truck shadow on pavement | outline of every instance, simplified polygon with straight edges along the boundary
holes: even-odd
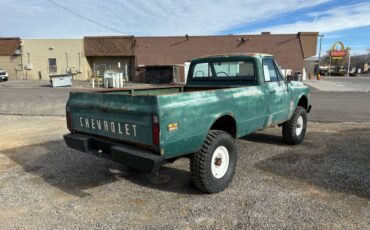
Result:
[[[358,196],[370,199],[370,129],[351,129],[340,132],[324,135],[321,133],[310,133],[308,146],[305,140],[301,145],[293,146],[294,150],[288,150],[281,154],[273,156],[255,164],[258,169],[286,178],[296,180],[326,189],[346,193],[354,194]],[[274,138],[265,134],[263,135],[255,134],[261,138],[256,141],[266,143],[273,139],[273,142],[281,142],[278,137]],[[317,143],[322,146],[308,147],[313,143]],[[254,139],[247,139],[252,141]]]
[[[284,142],[282,137],[278,135],[273,135],[262,133],[256,132],[258,133],[252,133],[248,135],[241,138],[243,140],[260,143],[269,144],[273,145],[286,146],[286,143]]]
[[[121,181],[125,184],[125,180],[141,186],[172,192],[190,194],[200,194],[197,190],[190,185],[190,176],[189,171],[175,168],[163,167],[159,172],[158,176],[144,173],[126,168],[120,164],[85,153],[81,153],[77,151],[67,148],[63,140],[58,140],[39,144],[1,151],[1,153],[5,155],[19,165],[23,167],[24,171],[40,177],[47,183],[65,192],[74,196],[81,197],[92,196],[86,190],[106,184]]]

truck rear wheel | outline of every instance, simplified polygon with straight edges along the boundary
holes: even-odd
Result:
[[[233,137],[224,131],[216,130],[210,130],[200,150],[192,155],[190,159],[191,177],[193,184],[202,191],[209,193],[215,193],[223,191],[228,185],[231,182],[235,172],[237,157],[237,152]]]
[[[305,109],[299,106],[298,106],[295,111],[290,120],[285,122],[282,127],[282,132],[284,140],[289,144],[294,145],[301,143],[305,135],[307,124],[307,114]]]

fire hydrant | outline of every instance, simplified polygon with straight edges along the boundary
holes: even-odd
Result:
[[[319,73],[317,76],[317,80],[321,80],[321,77]]]

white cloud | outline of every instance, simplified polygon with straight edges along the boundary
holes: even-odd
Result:
[[[300,9],[311,7],[329,0],[276,0],[272,2],[267,0],[205,0],[201,1],[193,0],[138,0],[134,1],[126,0],[107,0],[103,1],[97,0],[82,0],[78,1],[72,0],[56,1],[60,4],[77,13],[128,34],[141,35],[179,35],[188,34],[192,35],[207,34],[213,34],[240,26],[273,19],[281,15],[290,13]],[[116,34],[116,33],[78,17],[44,0],[27,0],[22,1],[6,0],[0,0],[3,14],[0,24],[0,35],[14,35],[32,37],[59,37],[82,36],[92,34]]]
[[[324,38],[329,39],[336,39],[345,37],[345,35],[337,34],[329,34],[324,36],[326,37]]]
[[[308,32],[313,31],[323,33],[325,33],[337,31],[370,25],[370,2],[360,3],[337,7],[332,9],[320,12],[314,12],[306,14],[314,19],[307,21],[299,21],[292,23],[263,28],[262,31],[270,31],[273,33],[294,33],[302,31],[306,31]],[[253,31],[253,33],[257,33],[260,31]]]

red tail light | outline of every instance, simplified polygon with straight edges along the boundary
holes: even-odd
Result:
[[[67,123],[67,127],[69,131],[73,130],[71,128],[71,118],[70,111],[67,110],[66,113]]]
[[[152,138],[153,145],[159,145],[160,134],[160,130],[158,116],[154,115],[153,117],[152,128],[152,137],[153,139]]]

